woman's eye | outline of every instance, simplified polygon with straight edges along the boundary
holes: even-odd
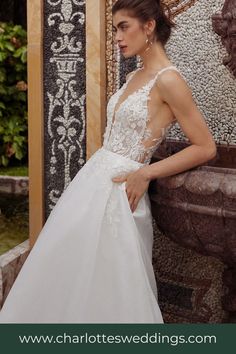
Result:
[[[120,29],[123,31],[127,29],[129,27],[125,26],[121,26]],[[114,36],[117,32],[117,29],[113,28],[112,31],[112,32]]]

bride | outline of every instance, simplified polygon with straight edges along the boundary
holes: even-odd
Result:
[[[173,24],[165,12],[159,0],[118,0],[112,7],[114,38],[125,58],[140,55],[144,66],[128,74],[126,82],[110,99],[107,106],[107,123],[102,147],[98,149],[80,170],[62,194],[47,220],[14,283],[0,311],[0,323],[164,323],[158,301],[158,292],[152,262],[153,229],[150,202],[147,190],[151,180],[173,175],[199,165],[213,158],[216,153],[215,143],[206,123],[194,101],[189,87],[181,75],[177,67],[173,65],[167,56],[164,47],[170,35]],[[151,157],[165,137],[167,131],[176,121],[191,142],[190,146],[175,154],[155,163],[150,164]]]

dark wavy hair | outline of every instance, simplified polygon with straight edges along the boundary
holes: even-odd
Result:
[[[155,30],[154,31],[155,39],[160,41],[164,45],[166,44],[171,34],[172,28],[177,26],[172,20],[171,17],[171,13],[169,7],[160,0],[117,0],[112,7],[112,15],[114,15],[117,11],[122,10],[127,10],[129,16],[139,19],[140,22],[144,24],[150,19],[154,19],[156,22]],[[165,11],[166,9],[169,15],[166,15]]]

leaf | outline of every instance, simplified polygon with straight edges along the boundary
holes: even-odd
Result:
[[[6,47],[9,51],[14,52],[15,50],[15,48],[11,43],[7,42],[5,44],[5,49]]]
[[[6,107],[4,103],[0,101],[0,108],[5,109],[6,109]]]
[[[15,142],[13,142],[12,147],[14,150],[15,151],[17,151],[18,147],[17,143]]]
[[[2,85],[0,83],[0,94],[2,95],[6,95],[7,93],[7,92],[6,88]]]
[[[22,62],[25,63],[27,62],[27,51],[26,50],[22,52],[21,59]]]
[[[9,135],[5,135],[4,137],[3,135],[3,141],[6,142],[10,142],[11,141],[11,137]]]
[[[7,58],[8,54],[4,52],[0,52],[0,62],[2,62]]]
[[[2,82],[6,81],[6,71],[0,68],[0,82]]]
[[[9,161],[9,159],[4,155],[2,155],[1,158],[2,164],[3,166],[7,166]]]
[[[17,49],[13,55],[16,59],[17,58],[21,56],[23,51],[23,48],[21,47]]]
[[[18,149],[15,154],[15,157],[19,160],[21,160],[23,157],[22,151],[19,149]]]

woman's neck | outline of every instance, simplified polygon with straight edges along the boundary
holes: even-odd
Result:
[[[162,68],[172,64],[165,52],[163,45],[159,42],[154,42],[151,47],[150,49],[145,52],[145,48],[143,52],[139,53],[138,54],[142,60],[143,64],[143,70],[147,72],[147,73],[151,73],[156,72],[162,69]]]

